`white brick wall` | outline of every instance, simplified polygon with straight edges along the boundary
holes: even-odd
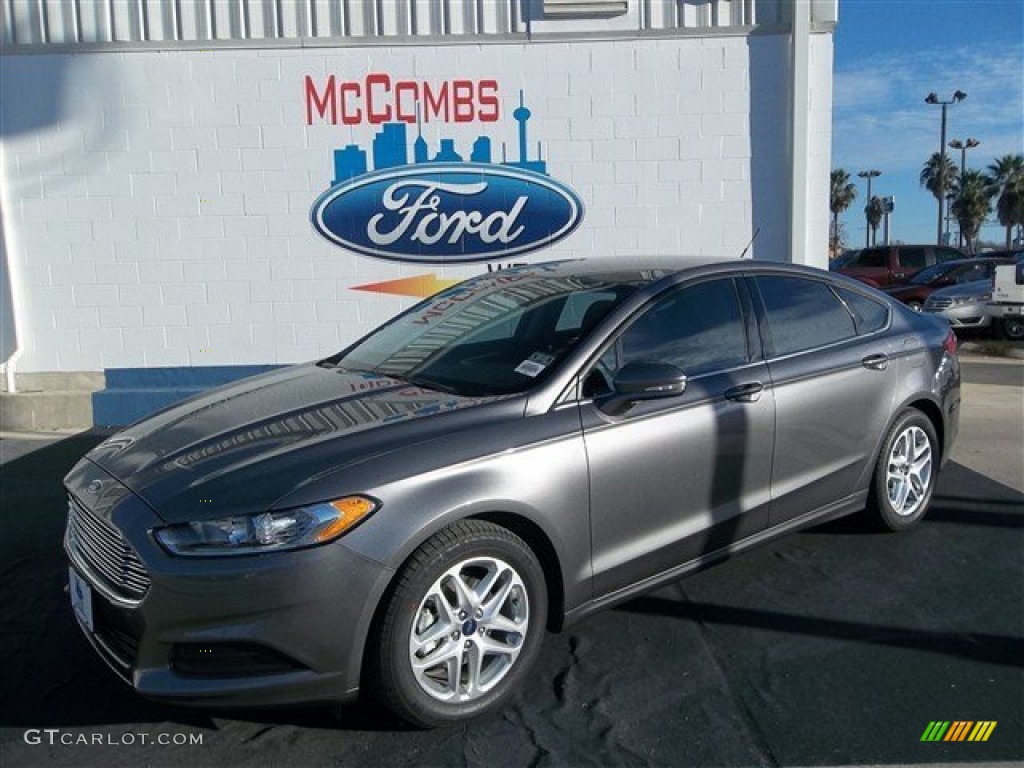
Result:
[[[551,177],[573,186],[587,210],[579,231],[529,260],[585,255],[688,252],[735,257],[760,226],[755,254],[777,259],[787,241],[787,170],[785,153],[788,41],[784,36],[661,39],[439,47],[185,51],[5,56],[0,72],[4,96],[1,167],[9,261],[18,263],[21,372],[137,366],[287,363],[333,352],[413,300],[353,291],[352,286],[432,272],[445,279],[476,274],[485,266],[405,266],[350,254],[318,237],[309,224],[310,206],[333,179],[333,150],[353,142],[367,149],[379,126],[305,125],[304,75],[358,79],[371,72],[387,72],[394,80],[496,79],[501,100],[500,122],[424,125],[432,153],[440,136],[453,138],[466,160],[475,136],[491,135],[494,159],[518,152],[512,111],[523,88],[530,111],[530,156],[540,143]],[[831,36],[812,39],[812,182],[808,250],[826,254],[828,211],[817,197],[827,186],[831,107]],[[751,57],[757,54],[759,92],[751,93]]]

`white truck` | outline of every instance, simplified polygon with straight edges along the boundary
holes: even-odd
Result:
[[[995,329],[1008,339],[1015,340],[1024,339],[1024,250],[1017,252],[1014,264],[996,266],[992,299],[987,305],[986,311],[992,318]]]

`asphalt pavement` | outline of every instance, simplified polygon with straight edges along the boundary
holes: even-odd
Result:
[[[411,730],[369,701],[341,708],[219,713],[165,706],[141,700],[108,671],[80,635],[64,592],[68,574],[61,547],[66,508],[59,479],[102,435],[95,433],[49,438],[4,435],[0,440],[2,527],[0,544],[0,766],[398,766],[815,765],[1019,762],[1024,760],[1024,472],[1019,421],[1024,419],[1024,364],[974,360],[965,362],[965,402],[960,441],[938,484],[932,510],[922,525],[903,535],[870,533],[853,517],[797,533],[548,637],[534,673],[506,711],[461,727],[437,731]],[[986,742],[922,741],[930,722],[996,722]]]

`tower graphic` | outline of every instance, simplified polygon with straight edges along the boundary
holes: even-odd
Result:
[[[428,146],[422,135],[421,111],[420,104],[416,103],[416,110],[417,132],[417,138],[414,143],[414,163],[419,164],[428,162]]]
[[[524,104],[524,93],[520,89],[520,106],[514,110],[513,117],[518,124],[519,161],[506,164],[540,173],[546,174],[546,164],[538,155],[538,159],[532,162],[528,158],[527,149],[528,145],[527,136],[527,123],[533,114]]]

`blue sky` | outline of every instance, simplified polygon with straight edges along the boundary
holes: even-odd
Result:
[[[895,195],[895,209],[891,222],[891,237],[906,242],[935,242],[937,207],[934,197],[919,185],[918,176],[925,161],[940,148],[941,107],[926,104],[924,98],[932,91],[947,101],[957,89],[966,92],[969,98],[948,108],[947,140],[974,138],[982,143],[967,153],[967,168],[984,168],[1000,155],[1024,152],[1024,3],[1019,0],[841,0],[835,38],[835,61],[832,168],[845,168],[857,183],[858,197],[842,217],[848,247],[864,244],[865,183],[855,173],[868,168],[883,171],[872,183],[872,195]],[[993,212],[980,237],[1002,244],[1005,230],[998,225]],[[957,166],[961,151],[946,149]]]

